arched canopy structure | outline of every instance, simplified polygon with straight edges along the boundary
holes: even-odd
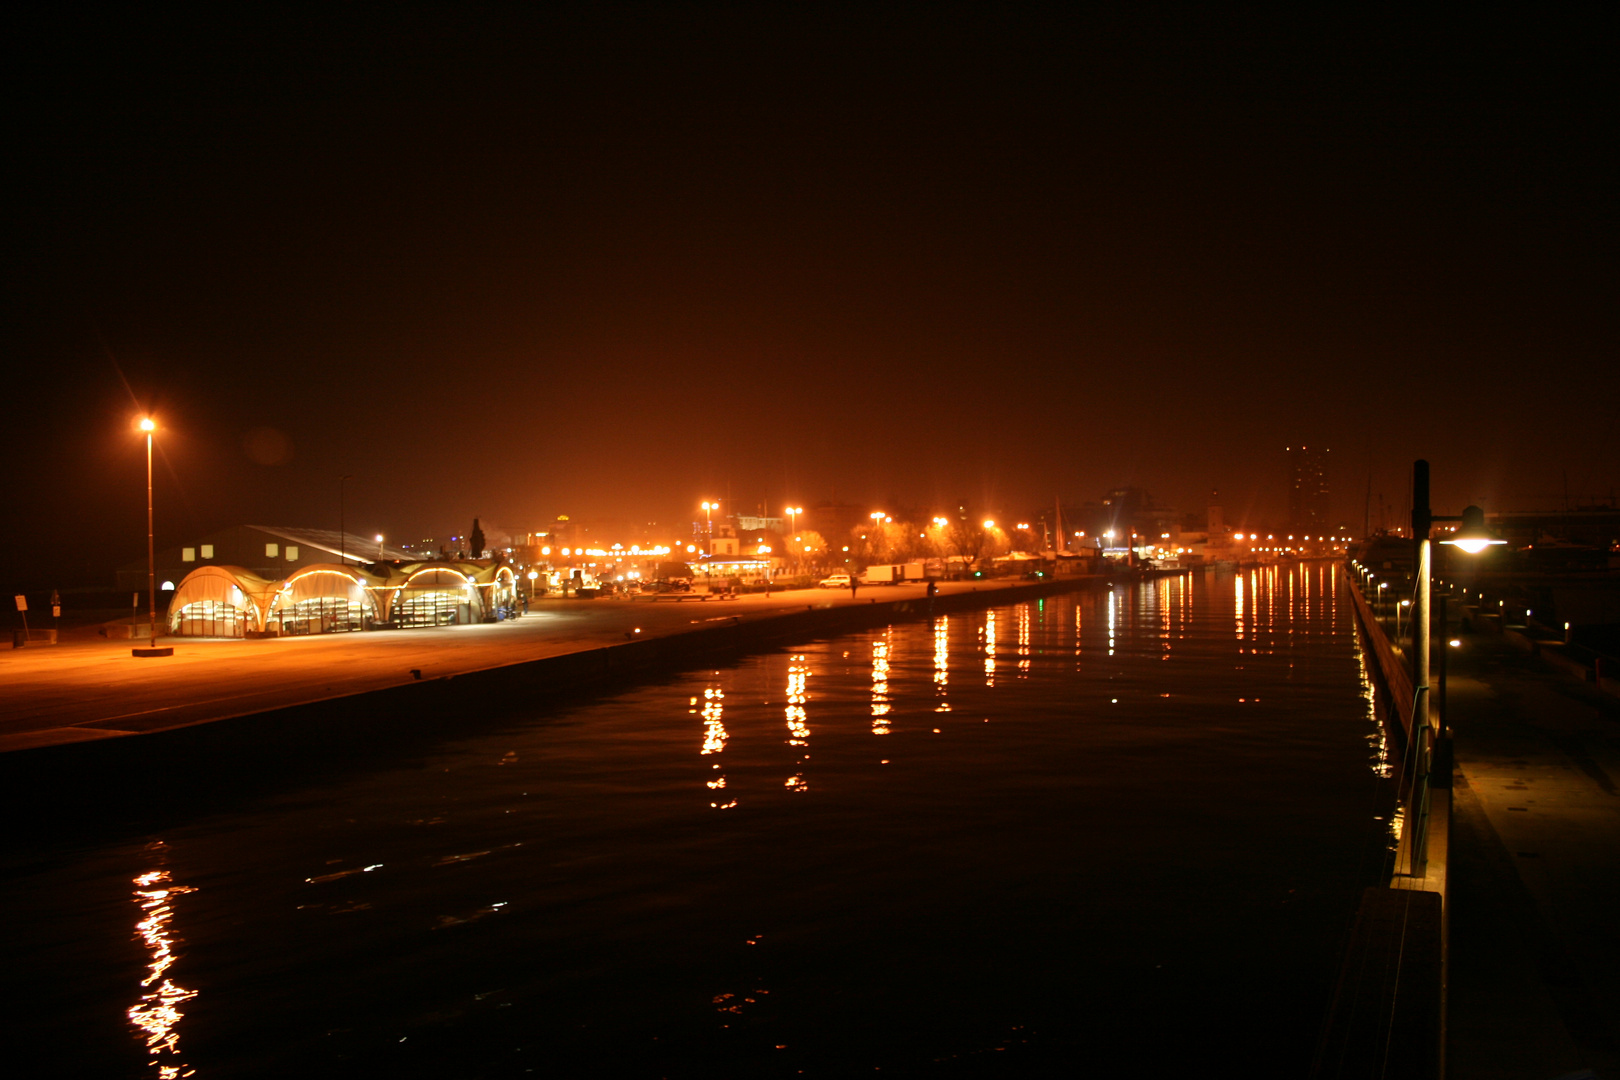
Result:
[[[474,576],[483,568],[476,565],[445,562],[428,562],[403,566],[395,577],[390,579],[386,609],[388,620],[393,626],[406,627],[482,622],[484,609],[483,600]]]
[[[238,566],[209,565],[200,567],[188,574],[175,590],[169,604],[167,619],[170,634],[186,636],[237,637],[264,629],[264,615],[275,589],[274,584]]]
[[[354,568],[331,564],[317,564],[300,570],[284,581],[274,595],[267,612],[267,622],[288,634],[324,633],[366,629],[380,618],[379,595],[383,587],[383,579]]]
[[[483,594],[483,606],[487,616],[497,619],[508,617],[517,601],[518,597],[516,576],[510,566],[500,565],[481,569],[474,576],[475,583]]]

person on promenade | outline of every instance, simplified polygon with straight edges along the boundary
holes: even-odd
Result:
[[[850,586],[852,598],[856,596],[859,582],[858,575],[851,573],[850,576]]]

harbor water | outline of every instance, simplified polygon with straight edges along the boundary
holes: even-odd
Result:
[[[1384,746],[1337,566],[1314,563],[1118,583],[814,641],[560,708],[467,701],[469,732],[399,754],[207,798],[159,825],[131,827],[113,812],[103,830],[15,848],[0,888],[13,1057],[46,1075],[128,1077],[1077,1075],[1123,1067],[1149,1074],[1238,1062],[1252,1075],[1300,1075],[1308,1069],[1359,893],[1386,865],[1393,832]]]

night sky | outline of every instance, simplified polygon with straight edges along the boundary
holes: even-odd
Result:
[[[349,530],[401,539],[540,527],[555,517],[690,522],[705,497],[748,511],[832,501],[930,509],[965,502],[1015,516],[1131,483],[1169,505],[1200,511],[1217,488],[1229,519],[1282,520],[1288,444],[1330,447],[1335,517],[1360,528],[1368,488],[1399,516],[1412,458],[1432,460],[1435,510],[1540,508],[1610,498],[1619,485],[1614,26],[1524,7],[1441,16],[1091,13],[1060,18],[987,6],[560,7],[533,14],[497,6],[107,9],[35,5],[7,19],[5,291],[7,576],[80,575],[144,556],[144,449],[133,420],[149,407],[161,422],[156,486],[159,545],[238,523],[336,528],[341,475]]]

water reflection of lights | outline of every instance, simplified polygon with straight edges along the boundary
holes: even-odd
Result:
[[[984,658],[985,685],[993,688],[996,668],[996,613],[992,610],[986,612],[985,624],[982,631],[984,646]]]
[[[1081,670],[1082,664],[1083,642],[1083,618],[1082,613],[1086,604],[1077,602],[1074,606],[1074,630],[1075,638],[1074,643],[1075,671]]]
[[[1021,604],[1016,608],[1017,620],[1017,649],[1019,678],[1027,678],[1031,666],[1030,655],[1031,627],[1031,605]]]
[[[723,753],[728,734],[723,723],[723,691],[717,688],[705,688],[701,715],[705,724],[704,740],[701,753],[705,755]]]
[[[947,699],[949,676],[949,639],[948,635],[949,621],[948,616],[939,616],[934,621],[933,627],[934,647],[933,660],[934,664],[933,679],[936,695],[939,700],[935,708],[935,712],[951,712],[951,706]]]
[[[1107,627],[1108,635],[1108,655],[1113,656],[1115,652],[1116,634],[1116,615],[1118,599],[1117,593],[1111,590],[1108,595]]]
[[[1243,575],[1234,575],[1234,588],[1236,611],[1236,635],[1239,642],[1243,641],[1245,637],[1245,618],[1244,614],[1245,586]],[[1239,652],[1243,651],[1240,645]]]
[[[789,735],[787,745],[798,747],[808,747],[811,733],[807,720],[807,682],[810,672],[806,654],[790,655],[786,693],[785,719]],[[788,779],[784,785],[797,794],[808,790],[808,783],[801,771]],[[801,761],[809,759],[807,753],[801,757]]]
[[[708,687],[704,691],[702,707],[698,708],[698,697],[691,698],[689,712],[699,712],[704,722],[704,740],[700,751],[700,755],[716,755],[722,753],[729,736],[723,724],[724,692],[717,687]],[[712,768],[719,774],[705,783],[712,792],[725,788],[727,781],[717,762]],[[711,801],[711,807],[719,809],[734,808],[737,804],[736,799],[723,803]]]
[[[1357,662],[1360,694],[1366,703],[1366,715],[1370,723],[1367,738],[1370,751],[1369,765],[1375,775],[1382,779],[1391,778],[1394,774],[1392,756],[1387,734],[1377,715],[1377,692],[1368,667],[1366,656],[1358,640],[1353,643]]]
[[[785,709],[785,717],[790,736],[787,743],[794,746],[806,746],[811,733],[807,723],[807,712],[805,706],[807,699],[806,687],[810,671],[804,655],[795,655],[789,657],[788,676],[786,694],[788,704]]]
[[[179,1060],[177,1026],[183,1015],[179,1006],[197,995],[197,991],[181,988],[166,976],[176,959],[174,939],[169,934],[169,924],[173,914],[170,898],[195,891],[193,887],[171,884],[168,871],[156,870],[135,878],[135,901],[145,915],[136,925],[136,931],[149,953],[148,974],[141,981],[142,993],[139,1001],[128,1009],[127,1016],[131,1023],[145,1034],[145,1046],[153,1056],[150,1064],[157,1066],[159,1077],[164,1079],[192,1076],[195,1071]]]
[[[1155,582],[1155,592],[1158,600],[1157,609],[1158,639],[1160,650],[1160,660],[1169,660],[1172,614],[1169,582],[1161,583]]]
[[[890,733],[890,727],[886,719],[891,710],[889,699],[890,647],[889,631],[885,631],[884,635],[872,641],[872,679],[871,698],[872,734],[885,735]]]

